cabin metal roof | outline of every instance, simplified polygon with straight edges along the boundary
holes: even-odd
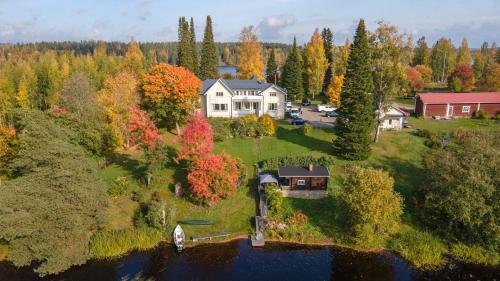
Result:
[[[308,167],[291,167],[279,166],[278,169],[278,173],[279,177],[328,177],[330,176],[328,170],[325,166],[314,166],[312,167],[312,171],[310,171]]]

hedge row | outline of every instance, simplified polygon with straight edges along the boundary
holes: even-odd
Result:
[[[270,136],[274,135],[277,127],[276,122],[268,115],[264,115],[260,117],[254,115],[250,115],[245,117],[235,119],[219,118],[209,118],[209,121],[212,127],[215,141],[223,141],[230,138],[247,137],[255,137]]]
[[[334,164],[334,158],[329,156],[314,157],[312,156],[307,155],[303,156],[290,156],[276,157],[261,161],[260,165],[263,171],[270,172],[276,172],[279,166],[291,166],[306,167],[310,164],[316,165],[322,165],[328,167]]]

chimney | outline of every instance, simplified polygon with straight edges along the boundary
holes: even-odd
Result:
[[[313,164],[310,163],[308,167],[308,169],[311,173],[313,170]]]

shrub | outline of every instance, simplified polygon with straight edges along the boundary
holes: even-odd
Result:
[[[303,226],[308,224],[309,220],[307,216],[303,213],[300,211],[295,211],[291,213],[292,214],[288,217],[287,221],[290,225],[294,227],[298,227]]]
[[[0,262],[4,260],[5,260],[9,253],[9,248],[7,244],[1,241],[0,242]]]
[[[260,165],[263,171],[272,172],[276,172],[279,166],[293,166],[306,167],[310,164],[317,165],[322,165],[328,168],[330,166],[334,164],[334,158],[329,156],[314,157],[309,155],[302,156],[288,156],[276,157],[265,160],[260,163]]]
[[[93,258],[102,259],[109,259],[122,256],[133,250],[145,250],[153,248],[159,244],[163,239],[161,231],[153,228],[136,228],[132,229],[128,229],[116,231],[106,231],[100,232],[93,237],[92,238],[89,245],[89,252]]]
[[[488,119],[488,115],[487,112],[481,109],[477,111],[475,111],[474,116],[476,118],[482,120],[486,120]]]
[[[399,233],[391,240],[389,244],[391,248],[397,251],[406,259],[418,268],[434,268],[443,264],[444,262],[444,255],[447,251],[447,249],[443,243],[426,231],[422,231],[413,230],[406,231]]]
[[[279,189],[277,184],[273,183],[270,183],[265,185],[265,192],[267,199],[268,211],[272,214],[273,214],[277,215],[283,208],[283,203],[284,201],[282,192]]]
[[[313,129],[313,127],[309,124],[305,123],[302,127],[298,128],[299,133],[302,135],[309,135],[310,133]]]
[[[277,127],[276,121],[269,115],[268,114],[264,114],[258,118],[258,122],[262,125],[263,129],[263,135],[266,136],[272,136],[275,134]]]
[[[232,137],[231,132],[232,122],[230,119],[222,118],[210,118],[209,121],[212,127],[214,141],[223,141],[228,139]]]
[[[147,226],[158,229],[162,229],[165,226],[164,223],[166,224],[166,212],[164,204],[156,201],[149,201],[151,202],[141,204],[139,209],[137,211],[135,219],[136,226],[142,227]],[[162,218],[162,214],[164,211],[165,217]]]
[[[452,78],[449,82],[449,86],[451,91],[456,93],[457,92],[461,92],[462,88],[462,84],[460,79],[458,78]]]
[[[183,131],[181,138],[181,147],[179,151],[179,158],[184,160],[193,161],[198,158],[208,154],[212,151],[213,145],[213,137],[212,128],[210,124],[203,114],[199,113],[196,113],[191,116],[186,125]]]
[[[476,263],[490,265],[498,265],[500,262],[500,252],[493,250],[489,250],[477,245],[472,245],[472,246],[461,243],[457,243],[459,244],[454,244],[451,248],[451,253],[453,257],[461,261],[469,263]]]

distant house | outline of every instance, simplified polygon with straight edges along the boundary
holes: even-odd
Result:
[[[384,130],[401,130],[407,121],[408,113],[399,108],[391,106],[385,112],[381,114],[381,129]]]
[[[286,90],[272,83],[264,83],[255,78],[248,80],[240,80],[238,79],[230,80],[221,79],[211,79],[203,81],[203,86],[200,94],[201,108],[202,112],[208,117],[213,117],[236,118],[254,114],[260,116],[267,114],[277,119],[283,119],[285,115],[286,95]]]
[[[327,168],[323,166],[316,166],[310,165],[307,167],[286,167],[282,166],[278,167],[278,175],[281,189],[298,190],[322,190],[326,191],[328,184],[328,179],[330,175]]]
[[[437,116],[446,118],[459,117],[471,117],[478,110],[484,110],[490,117],[500,113],[500,92],[482,92],[480,93],[423,93],[418,95],[415,104],[415,114],[424,117],[430,117]]]

